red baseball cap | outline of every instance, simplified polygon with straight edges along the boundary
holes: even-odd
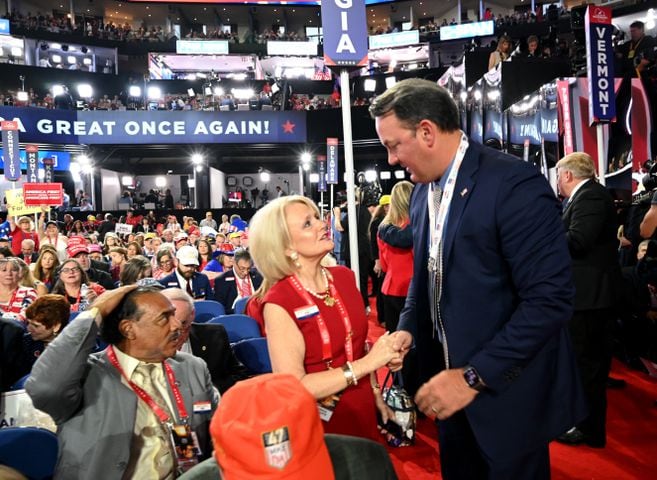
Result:
[[[222,396],[220,404],[211,422],[210,431],[215,449],[214,454],[226,480],[294,479],[335,480],[332,463],[324,439],[324,431],[318,412],[316,401],[300,381],[290,374],[264,374],[237,383]]]
[[[69,258],[73,258],[77,255],[81,253],[89,253],[87,243],[83,237],[78,236],[74,236],[69,239],[67,249],[67,253]]]

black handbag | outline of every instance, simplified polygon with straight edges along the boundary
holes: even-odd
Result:
[[[417,416],[415,403],[411,397],[403,387],[403,382],[401,372],[394,373],[389,371],[382,385],[382,394],[384,401],[394,413],[395,417],[382,426],[387,442],[390,446],[397,447],[409,446],[415,444]]]

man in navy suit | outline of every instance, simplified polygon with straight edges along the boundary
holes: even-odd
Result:
[[[378,98],[370,108],[380,140],[388,152],[388,163],[406,168],[417,183],[411,198],[411,220],[414,249],[414,274],[396,335],[396,343],[402,354],[413,346],[418,350],[419,375],[424,382],[415,399],[422,412],[437,419],[443,479],[547,479],[550,475],[548,442],[584,416],[585,405],[566,326],[572,314],[573,290],[570,260],[558,203],[547,182],[532,165],[468,140],[459,128],[458,109],[446,90],[427,80],[411,79],[397,83]],[[391,367],[401,368],[396,361]]]
[[[233,268],[225,272],[215,280],[215,294],[214,299],[223,304],[227,314],[234,314],[234,304],[237,299],[251,296],[260,286],[262,282],[262,277],[257,271],[253,269],[253,263],[250,254],[247,250],[238,250],[235,254]]]
[[[160,279],[159,282],[166,288],[174,287],[179,288],[186,292],[196,300],[204,300],[213,297],[213,291],[207,276],[196,271],[199,265],[199,254],[195,247],[187,245],[180,248],[176,254],[176,269],[170,274]]]

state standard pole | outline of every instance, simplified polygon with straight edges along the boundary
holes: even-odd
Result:
[[[358,260],[358,227],[355,203],[355,188],[354,167],[351,113],[350,109],[351,105],[349,83],[349,72],[346,68],[340,69],[341,91],[341,103],[343,126],[343,130],[345,161],[345,177],[347,189],[347,206],[349,230],[350,261],[351,269],[354,272],[358,288],[361,289],[359,272],[360,268]],[[346,241],[343,236],[342,241]]]
[[[606,179],[605,177],[607,161],[607,153],[604,144],[604,125],[600,123],[596,124],[597,144],[598,162],[599,182],[601,185],[606,186]]]

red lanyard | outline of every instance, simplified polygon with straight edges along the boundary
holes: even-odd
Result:
[[[127,378],[118,361],[112,345],[109,345],[107,352],[108,358],[112,364],[121,374],[128,384],[139,398],[144,401],[160,420],[164,424],[171,421],[170,416],[154,401],[150,395],[137,385]],[[182,396],[176,382],[175,376],[172,369],[166,362],[161,362],[165,370],[168,382],[173,392],[176,405],[182,422],[187,424],[188,414]]]
[[[346,310],[339,294],[329,279],[329,293],[335,300],[335,304],[343,321],[344,327],[346,333],[345,342],[345,352],[347,357],[347,361],[353,362],[354,358],[353,351],[353,332],[349,316]],[[315,316],[322,342],[322,359],[326,364],[328,368],[331,368],[333,358],[330,334],[320,310]],[[308,292],[304,289],[296,276],[293,275],[287,278],[291,284],[308,305],[314,304],[315,302]]]
[[[12,307],[16,299],[18,291],[17,287],[12,294],[12,295],[7,306],[8,307],[2,306],[1,305],[2,310],[7,313],[11,312],[12,311]]]

